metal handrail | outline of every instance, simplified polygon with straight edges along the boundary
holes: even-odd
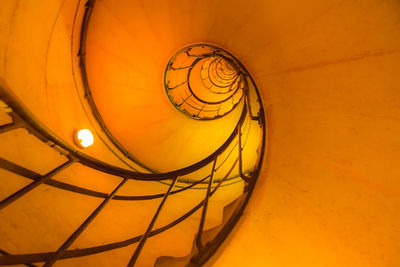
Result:
[[[42,141],[54,143],[56,145],[67,152],[67,154],[77,159],[77,161],[88,167],[95,169],[102,172],[125,178],[146,181],[156,181],[167,180],[177,176],[182,176],[193,172],[200,169],[210,163],[218,155],[225,151],[225,149],[229,146],[236,136],[237,132],[233,132],[227,139],[218,149],[202,160],[189,166],[173,171],[162,173],[141,173],[125,169],[103,162],[80,151],[67,143],[51,131],[38,120],[35,117],[18,99],[18,98],[11,93],[11,89],[7,86],[4,80],[0,76],[0,97],[12,110],[14,116],[18,116],[26,124],[22,127],[28,129]],[[247,108],[244,107],[239,120],[238,123],[243,122],[247,113]]]
[[[52,252],[12,255],[1,251],[0,265],[17,264],[24,264],[28,266],[35,266],[31,263],[44,262],[46,267],[52,266],[59,259],[79,257],[99,253],[126,246],[135,243],[139,243],[127,266],[134,266],[147,239],[171,228],[188,218],[198,210],[203,207],[195,243],[197,247],[190,259],[190,264],[200,266],[213,255],[239,220],[253,190],[260,171],[265,149],[265,139],[266,129],[264,113],[259,93],[255,87],[253,88],[259,102],[259,113],[254,117],[250,104],[250,91],[247,81],[247,77],[254,84],[253,80],[246,72],[243,96],[238,102],[243,101],[241,114],[233,131],[221,146],[207,157],[196,163],[180,169],[163,173],[143,173],[117,167],[99,160],[84,153],[69,144],[52,132],[38,120],[20,101],[0,77],[0,98],[7,106],[7,112],[14,122],[0,126],[0,134],[19,128],[25,128],[32,134],[67,157],[67,161],[45,174],[41,175],[16,164],[0,158],[0,167],[33,180],[31,183],[0,201],[0,209],[9,205],[42,184],[47,184],[63,189],[104,199],[101,203],[67,239],[56,251]],[[146,200],[163,198],[144,234],[126,240],[88,248],[67,250],[111,200]],[[228,178],[238,165],[238,176],[244,180],[245,184],[243,200],[223,226],[216,236],[207,242],[203,242],[202,238],[209,199]],[[77,162],[81,163],[87,167],[122,178],[119,184],[112,192],[108,194],[79,187],[51,179],[57,174]],[[153,228],[159,215],[169,196],[189,189],[208,180],[208,185],[205,197],[201,202],[189,211],[169,224],[154,230]],[[247,176],[243,170],[242,147],[241,136],[244,122],[248,116],[250,121],[257,120],[262,130],[257,159],[255,166]],[[145,181],[153,181],[172,180],[166,193],[140,196],[118,196],[117,191],[130,179]],[[212,186],[216,170],[223,165],[235,147],[231,151],[219,167],[216,167],[217,158],[232,144],[237,135],[238,156],[224,177],[220,179],[214,189]],[[211,163],[212,168],[210,174],[186,187],[174,190],[175,185],[180,177],[194,172],[201,169]],[[82,25],[86,29],[80,32],[85,37],[90,16],[95,0],[89,0],[86,4],[86,10]],[[113,138],[110,132],[106,133],[112,143],[124,153],[124,148]],[[80,50],[81,67],[84,66],[85,50]],[[203,55],[191,55],[187,49],[186,53],[190,57],[197,57],[195,61],[200,59]],[[95,117],[101,115],[96,113],[97,109],[92,111]],[[90,91],[85,91],[90,100]],[[245,70],[244,66],[239,62],[240,68]],[[84,42],[85,38],[81,38],[81,47]],[[104,123],[99,122],[101,127],[106,127]],[[214,51],[211,55],[215,56],[218,52]],[[131,160],[136,162],[132,156]],[[190,73],[191,68],[187,68]]]
[[[10,90],[6,87],[4,82],[0,80],[2,86],[0,86],[0,97],[12,110],[12,117],[18,117],[19,124],[23,120],[27,125],[21,124],[18,126],[26,128],[43,141],[51,142],[56,146],[58,146],[68,152],[67,156],[71,156],[71,160],[67,161],[68,165],[69,165],[75,162],[87,163],[84,165],[91,167],[99,162],[98,161],[90,162],[91,158],[88,156],[72,148],[57,136],[49,131],[49,130],[33,117],[25,107],[11,94]],[[51,266],[57,258],[63,258],[63,254],[68,255],[67,247],[76,239],[77,235],[73,234],[66,242],[64,246],[60,247],[59,252],[51,255],[47,258],[48,264],[47,266]],[[231,143],[237,132],[235,130],[230,137],[217,151],[216,155],[218,155],[224,151],[227,145]],[[18,255],[6,255],[0,257],[0,265],[2,261],[9,262],[10,259],[23,259]],[[32,184],[36,186],[49,180],[54,175],[45,175],[38,179],[39,183],[35,181]],[[247,114],[247,106],[244,104],[241,118],[239,120],[237,128],[240,128]],[[99,214],[95,211],[86,221],[85,225],[91,222],[94,218],[93,214]],[[115,197],[116,190],[113,194],[108,196],[103,203],[107,203],[111,198]],[[22,190],[23,194],[15,193],[21,196],[29,191]],[[104,166],[98,167],[96,165],[94,169],[99,169],[104,168]],[[86,226],[82,226],[81,230],[77,231],[79,232],[83,231]],[[55,172],[61,166],[50,172],[50,173]],[[147,234],[150,236],[153,232],[149,231]],[[114,173],[110,169],[107,173]],[[125,177],[123,181],[125,181],[130,177]],[[177,190],[177,193],[184,190]],[[160,175],[158,174],[149,174],[152,175]],[[215,189],[215,190],[219,187],[221,183]],[[213,169],[216,167],[213,164]],[[233,164],[236,165],[237,161]],[[159,195],[156,197],[160,197],[160,193]]]
[[[211,190],[211,186],[213,182],[215,167],[215,163],[216,165],[217,158],[215,158],[211,171],[211,172],[207,189],[203,207],[202,213],[199,225],[198,232],[196,238],[196,244],[199,251],[203,248],[202,240],[202,236],[204,228],[204,224],[205,222],[206,216],[209,200]]]
[[[34,135],[38,137],[43,141],[49,142],[50,141],[54,143],[54,145],[61,145],[60,147],[68,151],[72,150],[67,146],[61,146],[65,143],[55,135],[50,132],[50,131],[43,135],[42,132],[48,130],[48,129],[43,126],[29,113],[16,99],[16,97],[12,97],[10,90],[6,91],[6,86],[4,86],[4,82],[0,80],[2,85],[0,88],[0,97],[12,110],[12,117],[18,117],[20,122],[27,118],[29,119],[29,122],[25,121],[27,125],[25,127],[29,129]],[[50,173],[55,173],[63,166],[69,165],[77,161],[81,162],[80,153],[71,153],[73,157],[68,161],[54,170],[49,172],[49,174],[43,176],[36,181],[40,181],[40,183],[33,182],[34,186],[35,187],[41,183],[45,183],[50,180],[53,175],[50,175]],[[63,252],[46,254],[48,255],[47,260],[49,262],[49,266],[51,266],[52,262],[60,258],[64,258],[63,254],[64,255],[69,255],[67,250],[68,244],[72,243],[77,237],[75,233],[74,237],[70,237],[66,242],[67,245],[60,247],[59,251]],[[18,255],[4,255],[0,257],[0,264],[8,264],[10,260],[14,260],[18,259],[19,261],[23,260],[23,263],[27,263],[24,256]],[[238,124],[238,128],[240,128],[241,124],[244,120],[247,114],[246,109],[244,105],[242,115]],[[115,196],[116,191],[104,199],[106,204],[110,200]],[[90,223],[94,219],[93,214],[99,214],[95,212],[84,222]],[[227,177],[232,170],[231,169],[225,177],[220,182],[213,192],[216,190]],[[144,198],[151,199],[165,194],[158,194],[151,197],[147,196]],[[187,215],[193,214],[194,210],[192,210],[187,214],[182,217],[183,219]],[[158,233],[153,231],[149,231],[148,234],[150,237],[154,233]],[[202,206],[204,203],[203,201],[202,204],[195,207],[196,210]],[[170,194],[177,193],[184,190],[178,190],[174,192]],[[87,226],[80,228],[79,232],[85,230],[83,229]],[[25,192],[21,196],[29,191],[23,190],[20,192]],[[232,167],[233,167],[237,164],[236,160]],[[122,181],[126,181],[128,179],[127,177]],[[20,123],[20,127],[25,126]],[[175,221],[179,223],[179,219]],[[213,164],[213,171],[215,167]],[[236,136],[233,133],[232,136]],[[204,180],[207,178],[209,177],[205,177]],[[191,186],[187,187],[190,188]],[[240,140],[239,143],[240,146]]]
[[[0,97],[12,110],[13,117],[17,116],[22,122],[25,118],[29,118],[30,121],[26,122],[28,127],[27,128],[34,134],[39,137],[43,141],[50,141],[57,145],[63,145],[64,143],[59,141],[58,137],[53,134],[49,132],[44,135],[40,134],[47,129],[38,122],[36,120],[33,116],[29,116],[30,114],[16,99],[16,97],[12,97],[10,90],[6,91],[4,84],[2,81],[2,86],[0,86]],[[51,267],[51,259],[64,258],[62,254],[68,255],[68,251],[64,248],[60,248],[63,252],[59,254],[52,254],[47,258]],[[2,264],[2,261],[9,262],[10,259],[17,259],[21,260],[20,255],[6,255],[0,257],[0,264]],[[244,105],[242,115],[239,121],[241,123],[243,122],[247,114],[246,109]],[[40,179],[43,183],[49,180],[49,175],[44,175]],[[78,157],[73,160],[68,161],[68,164],[82,160]],[[68,146],[59,146],[64,149],[71,151]],[[78,154],[70,153],[74,156],[80,156],[79,152]],[[217,185],[219,186],[214,189],[216,190],[220,185],[224,179]],[[111,199],[110,197],[105,198],[107,201]],[[67,244],[75,239],[73,237]],[[184,190],[177,190],[177,193]],[[147,233],[151,236],[152,232]],[[88,218],[89,222],[93,220]],[[238,123],[238,127],[242,124]],[[39,127],[32,128],[37,125]],[[236,165],[237,161],[233,164]],[[115,193],[111,196],[114,197]],[[232,136],[236,136],[233,133]],[[233,170],[231,169],[229,173]],[[125,177],[124,181],[127,179]],[[157,197],[161,196],[159,194]],[[215,168],[215,165],[212,167]],[[15,111],[19,111],[18,113]],[[22,124],[19,126],[23,126]]]
[[[85,98],[89,105],[93,116],[101,128],[101,132],[104,133],[111,142],[122,154],[133,162],[151,173],[160,173],[160,172],[143,164],[123,147],[113,135],[105,123],[93,99],[87,75],[86,66],[86,46],[88,30],[90,20],[96,0],[88,0],[85,5],[85,10],[81,25],[78,57],[79,57],[79,63],[85,97]],[[217,51],[209,54],[198,55],[196,60],[193,61],[192,64],[183,68],[175,68],[171,65],[167,66],[174,70],[190,68],[189,70],[194,66],[199,58],[203,58],[209,56],[215,56],[217,55],[232,63],[230,59]],[[213,112],[215,111],[203,110],[204,106],[199,112]],[[186,83],[190,84],[186,81],[174,87],[180,86]],[[180,172],[171,174],[181,176]],[[233,94],[234,95],[238,89],[238,87]],[[177,182],[181,182],[180,177]],[[191,181],[191,183],[196,183],[196,181]],[[239,101],[234,107],[241,102]],[[127,166],[132,167],[128,163]],[[192,94],[187,97],[190,98]],[[186,98],[184,102],[186,102]]]
[[[96,0],[88,0],[85,5],[85,10],[81,25],[80,35],[79,50],[78,54],[80,70],[85,97],[90,107],[92,113],[94,117],[104,133],[113,145],[127,158],[133,162],[151,173],[156,173],[158,172],[142,163],[132,155],[129,151],[125,149],[113,135],[105,123],[92,97],[91,91],[89,85],[86,68],[86,50],[87,32],[89,24],[95,1]]]
[[[241,103],[244,97],[244,93],[247,89],[246,84],[242,81],[247,79],[246,73],[235,57],[228,52],[215,46],[207,44],[194,44],[179,51],[171,58],[165,70],[164,79],[165,89],[170,101],[178,110],[192,119],[203,120],[212,120],[220,118],[229,114]],[[204,99],[198,95],[192,86],[191,79],[194,70],[197,72],[195,68],[198,64],[202,65],[199,71],[200,79],[204,88],[216,95],[224,95],[225,98],[216,100]],[[230,80],[220,81],[221,84],[215,83],[214,78],[218,80],[218,70],[210,71],[217,62],[222,60],[231,66],[235,70],[234,74]],[[188,58],[193,57],[193,61],[187,62],[184,66],[180,65],[174,67],[175,60],[181,55],[185,55],[185,52]],[[175,80],[181,74],[181,70],[187,71],[186,72],[184,81],[180,76],[178,84],[170,88],[170,82]],[[229,88],[227,93],[214,91],[212,87]],[[200,48],[206,50],[201,53],[197,50],[197,54],[190,54],[193,48]],[[202,75],[202,71],[206,71],[207,75]],[[208,81],[211,85],[207,85],[205,81]]]
[[[46,179],[43,183],[55,187],[73,192],[101,198],[105,198],[109,195],[102,192],[91,190],[55,180],[50,179]],[[0,158],[0,167],[6,170],[29,179],[36,180],[43,178],[41,175],[16,164],[8,161],[4,159]],[[117,195],[112,199],[117,200],[148,200],[162,197],[164,194],[154,194],[153,195],[131,196],[121,195]],[[205,181],[209,176],[208,174],[207,176],[194,182],[192,180],[188,181],[180,179],[179,182],[182,183],[189,183],[190,185],[174,191],[170,193],[173,194],[178,193],[194,187],[194,186],[205,182]],[[232,148],[228,154],[215,170],[216,171],[225,164],[226,160],[230,157],[236,146],[238,146],[238,141]],[[244,145],[246,144],[248,136],[250,132],[250,124],[245,128],[248,128],[246,139]],[[226,181],[240,177],[241,176],[237,175],[225,180]]]
[[[62,259],[72,258],[86,256],[100,253],[119,248],[125,247],[133,244],[139,242],[143,235],[139,235],[125,240],[107,244],[80,249],[67,250],[59,257]],[[28,254],[10,255],[0,256],[0,265],[4,265],[23,264],[30,263],[47,261],[54,256],[56,252],[46,252],[42,253],[34,253]],[[154,236],[163,232],[177,225],[191,216],[197,211],[204,205],[205,200],[204,199],[190,210],[177,219],[166,225],[150,232],[149,237]],[[223,178],[212,191],[209,196],[213,196],[224,181]],[[236,164],[236,162],[224,177],[225,178],[229,176]]]

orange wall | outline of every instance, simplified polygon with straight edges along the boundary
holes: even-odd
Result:
[[[247,51],[243,43],[239,54],[253,73],[267,103],[266,115],[269,122],[269,148],[261,179],[240,227],[230,239],[221,257],[216,261],[215,266],[400,266],[399,244],[400,240],[400,83],[400,7],[398,1],[373,1],[274,1],[264,1],[254,10],[250,19],[238,33],[247,44]],[[240,47],[241,42],[228,41],[229,47]]]

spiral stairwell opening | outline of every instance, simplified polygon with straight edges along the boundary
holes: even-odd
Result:
[[[171,112],[178,118],[184,114],[185,127],[201,125],[221,124],[219,130],[221,143],[201,151],[193,146],[187,145],[185,154],[181,153],[180,158],[199,153],[188,165],[163,171],[167,165],[142,164],[140,154],[130,153],[113,134],[113,129],[108,127],[103,106],[97,103],[99,90],[89,61],[95,59],[88,49],[91,43],[90,27],[96,1],[89,1],[85,4],[78,1],[73,18],[71,50],[72,68],[77,100],[86,125],[94,134],[94,144],[87,148],[75,144],[73,138],[61,137],[41,122],[14,92],[5,80],[1,80],[1,110],[6,122],[0,126],[0,135],[15,145],[24,156],[22,160],[9,155],[1,155],[0,166],[6,174],[26,179],[22,184],[10,184],[0,202],[0,207],[6,218],[3,224],[6,238],[1,248],[0,265],[18,264],[51,266],[55,264],[94,264],[89,256],[102,257],[104,266],[115,265],[141,266],[170,264],[202,266],[215,252],[238,221],[254,188],[260,170],[264,152],[266,132],[264,114],[259,93],[249,73],[237,59],[224,50],[212,45],[201,44],[185,47],[173,56],[167,65],[164,76],[164,85],[159,92],[177,109]],[[34,198],[51,198],[51,204],[35,210],[39,214],[54,209],[53,219],[64,218],[63,228],[72,231],[66,236],[64,230],[44,238],[36,252],[22,248],[30,243],[29,238],[21,238],[23,224],[11,230],[8,224],[20,216],[22,210],[30,210],[27,199]],[[59,207],[73,200],[77,201],[87,199],[80,212],[75,206],[76,216],[70,216]],[[99,244],[93,235],[104,226],[106,217],[110,219],[110,231]],[[35,153],[40,153],[44,156],[43,167],[38,169],[27,164]],[[46,216],[35,221],[47,226],[37,233],[51,233]],[[189,241],[169,246],[178,232]],[[164,152],[159,146],[149,143],[146,148],[155,154]],[[138,235],[127,234],[129,220],[134,220],[137,228],[132,231]],[[118,255],[113,259],[106,259],[100,255],[111,253]],[[54,168],[46,159],[60,162]],[[176,84],[183,77],[187,87]],[[27,149],[25,138],[35,144]],[[143,128],[140,124],[135,127],[130,124],[133,131]],[[76,126],[69,130],[77,134]],[[173,157],[165,153],[164,158]],[[102,157],[98,158],[96,153],[101,153]],[[153,238],[158,244],[152,245]],[[228,128],[223,126],[233,122]],[[82,27],[78,28],[80,18]],[[166,237],[164,233],[173,232]],[[90,179],[79,179],[86,176]],[[49,250],[50,242],[53,248]],[[72,113],[77,111],[65,110]]]

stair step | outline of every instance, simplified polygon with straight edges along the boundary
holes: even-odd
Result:
[[[205,244],[209,241],[213,239],[215,236],[229,219],[232,215],[236,209],[242,202],[245,198],[245,193],[239,197],[225,206],[223,210],[223,219],[221,224],[215,227],[213,227],[207,230],[203,231],[202,240],[203,238],[203,244]],[[192,245],[192,249],[190,254],[182,257],[164,256],[158,257],[155,263],[154,267],[179,267],[188,266],[190,260],[193,255],[197,254],[198,251],[195,243],[196,235],[195,236]]]

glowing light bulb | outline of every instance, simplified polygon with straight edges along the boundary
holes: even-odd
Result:
[[[83,129],[78,131],[77,130],[76,137],[76,141],[75,139],[76,144],[82,148],[85,148],[91,146],[94,142],[94,138],[92,133],[87,129]]]

